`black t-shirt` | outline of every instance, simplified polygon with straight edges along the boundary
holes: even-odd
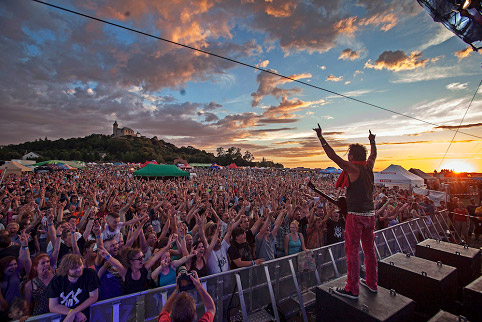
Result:
[[[465,208],[467,209],[470,216],[475,216],[475,211],[478,206],[479,205],[469,205]]]
[[[248,243],[239,244],[235,242],[232,242],[231,246],[229,247],[228,252],[229,258],[231,262],[231,268],[234,269],[238,268],[234,262],[235,259],[241,258],[242,261],[249,261],[253,260],[252,251],[252,249]]]
[[[336,222],[329,218],[326,223],[327,231],[327,244],[333,244],[344,240],[345,219],[341,217],[340,217],[338,221]]]
[[[128,294],[135,293],[147,290],[148,288],[148,273],[147,268],[143,267],[140,269],[141,275],[140,279],[136,280],[132,279],[132,271],[129,267],[128,269],[125,277],[124,284],[124,294]]]
[[[80,305],[89,298],[89,293],[98,289],[99,283],[98,277],[95,271],[89,268],[84,268],[83,273],[75,283],[71,283],[68,279],[68,276],[54,276],[49,284],[47,288],[47,298],[59,298],[59,304],[71,308],[75,308]],[[82,311],[87,318],[89,318],[89,307]]]

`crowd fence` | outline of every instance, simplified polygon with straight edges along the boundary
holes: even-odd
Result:
[[[267,313],[265,309],[270,305],[276,308],[276,304],[291,299],[297,302],[304,321],[308,321],[306,307],[313,303],[315,299],[313,289],[317,286],[346,274],[346,261],[343,241],[313,250],[313,255],[316,265],[315,271],[298,271],[298,254],[278,258],[259,265],[232,270],[201,278],[202,283],[212,297],[216,305],[217,312],[214,320],[218,322],[227,321],[227,311],[237,312],[244,321],[263,318]],[[416,244],[428,238],[449,241],[456,240],[455,232],[445,214],[438,213],[433,216],[413,219],[375,232],[375,247],[377,258],[381,260],[398,252],[414,254]],[[115,322],[156,321],[163,305],[175,289],[175,284],[97,302],[90,307],[90,321],[111,321]],[[63,316],[56,314],[45,314],[31,317],[26,321],[60,322]],[[200,297],[194,289],[190,293],[196,301],[198,319],[204,312],[204,307]],[[278,310],[271,310],[273,319],[279,322]],[[363,252],[360,246],[360,262],[363,263]]]

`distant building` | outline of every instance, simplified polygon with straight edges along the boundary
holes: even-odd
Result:
[[[30,152],[22,156],[22,160],[35,159],[39,158],[42,156],[34,152]]]
[[[116,120],[113,125],[113,137],[132,136],[136,137],[135,136],[139,137],[141,133],[137,132],[137,135],[132,129],[127,127],[119,128]]]

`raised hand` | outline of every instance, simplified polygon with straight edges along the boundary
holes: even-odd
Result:
[[[316,132],[318,138],[322,137],[322,130],[318,122],[318,128],[316,128],[312,129]]]
[[[376,135],[371,133],[371,130],[369,130],[369,134],[368,138],[370,142],[374,141],[376,136]]]

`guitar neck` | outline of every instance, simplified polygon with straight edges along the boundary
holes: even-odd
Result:
[[[311,187],[311,189],[315,192],[319,194],[329,201],[330,202],[336,205],[338,205],[338,202],[332,198],[321,191],[314,187]]]

